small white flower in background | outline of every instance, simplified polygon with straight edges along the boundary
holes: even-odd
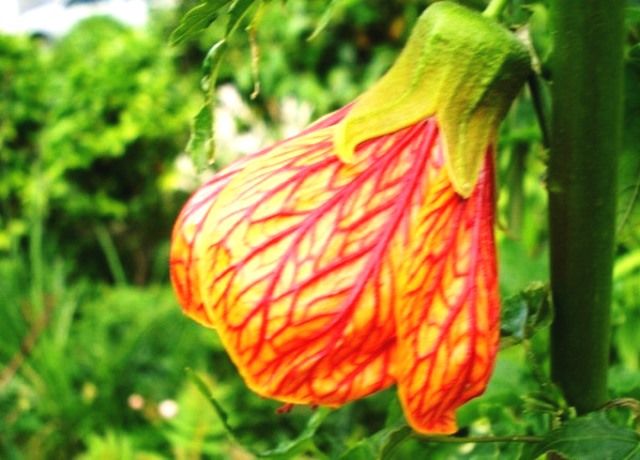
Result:
[[[285,138],[293,136],[303,130],[311,121],[313,110],[311,104],[297,99],[293,97],[285,97],[280,104],[280,121],[282,134]]]
[[[213,175],[213,172],[206,171],[203,173],[198,172],[196,167],[192,159],[189,154],[183,152],[177,156],[174,165],[174,174],[167,175],[167,180],[163,187],[164,189],[191,192],[200,184],[204,181],[206,181],[209,175]]]
[[[168,399],[160,402],[158,406],[158,411],[161,417],[166,419],[170,419],[174,417],[178,414],[179,410],[179,405],[173,400]]]
[[[254,114],[248,104],[244,102],[240,93],[236,87],[231,84],[223,84],[217,90],[217,102],[215,110],[215,125],[214,129],[216,148],[216,159],[220,161],[220,165],[224,165],[232,161],[239,155],[244,155],[252,153],[264,147],[272,140],[266,125],[261,119]]]
[[[237,118],[246,121],[254,121],[256,118],[247,104],[243,100],[241,94],[235,86],[231,84],[223,84],[218,87],[217,92],[217,102],[219,107],[226,109],[233,118]]]
[[[145,401],[143,397],[141,395],[137,394],[132,394],[128,397],[127,401],[128,405],[131,409],[136,411],[140,410],[144,407]]]

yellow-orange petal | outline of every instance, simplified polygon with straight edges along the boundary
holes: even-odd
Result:
[[[246,159],[233,164],[222,172],[215,176],[196,191],[191,197],[183,208],[174,225],[170,251],[170,276],[173,287],[183,311],[187,316],[208,327],[214,327],[213,318],[208,315],[204,309],[200,293],[200,284],[196,266],[198,256],[194,251],[196,238],[201,235],[200,228],[218,194],[234,174],[241,170]]]
[[[280,144],[276,145],[240,159],[225,168],[205,183],[192,195],[184,206],[175,222],[171,239],[170,256],[170,276],[173,287],[183,311],[186,315],[205,326],[214,327],[214,318],[207,314],[204,308],[200,292],[201,287],[196,267],[198,255],[194,250],[196,241],[202,234],[201,229],[202,223],[208,214],[219,193],[229,182],[234,175],[243,169],[247,162],[266,154]],[[336,119],[342,117],[342,112],[337,112],[322,118],[294,137],[303,136],[310,131],[334,124]],[[343,110],[349,110],[347,105]]]
[[[396,317],[398,340],[397,356],[402,356],[396,368],[400,396],[407,418],[414,429],[423,433],[452,433],[457,431],[454,410],[471,398],[483,392],[491,373],[498,342],[499,328],[499,307],[493,227],[493,190],[492,157],[488,154],[476,188],[467,200],[455,192],[445,171],[434,169],[429,188],[422,199],[424,203],[413,221],[409,232],[426,236],[423,240],[409,238],[406,242],[406,263],[399,271],[404,278],[396,307]]]

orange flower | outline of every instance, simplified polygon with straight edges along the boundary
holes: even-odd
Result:
[[[492,151],[494,130],[487,128],[487,142],[472,149],[480,154],[477,171],[468,173],[469,181],[453,182],[457,175],[451,153],[458,151],[456,139],[443,131],[439,104],[431,115],[419,117],[410,113],[410,123],[373,123],[368,136],[359,136],[358,120],[367,120],[367,101],[380,101],[374,92],[389,86],[384,80],[356,102],[316,122],[304,132],[239,161],[219,173],[192,196],[176,222],[171,251],[171,279],[186,315],[216,330],[248,386],[258,394],[288,403],[338,406],[396,384],[409,424],[421,433],[453,433],[456,429],[454,409],[483,391],[491,374],[498,343],[499,307],[494,239],[494,169]]]

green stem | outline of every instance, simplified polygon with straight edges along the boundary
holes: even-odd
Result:
[[[552,0],[552,35],[555,41],[552,67],[553,83],[552,88],[551,153],[549,167],[549,198],[551,254],[551,282],[556,315],[551,332],[551,377],[562,389],[568,402],[581,413],[596,409],[607,400],[607,377],[610,329],[610,310],[615,224],[617,156],[621,142],[623,46],[623,14],[624,0]]]
[[[490,0],[490,2],[482,13],[484,16],[498,20],[510,0]]]
[[[521,443],[536,443],[541,442],[543,438],[535,436],[518,435],[508,436],[470,436],[466,437],[446,436],[425,436],[417,435],[415,438],[421,442],[430,442],[456,444],[457,443],[508,443],[512,442]]]

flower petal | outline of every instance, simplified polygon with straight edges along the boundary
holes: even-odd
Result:
[[[202,235],[200,231],[203,221],[209,213],[212,205],[219,193],[235,174],[242,169],[247,160],[243,160],[233,164],[207,182],[197,190],[187,202],[177,219],[173,230],[170,254],[170,273],[172,284],[184,313],[201,324],[210,327],[214,327],[213,318],[208,315],[204,308],[200,293],[200,285],[196,267],[197,256],[194,251],[196,238]]]
[[[200,284],[196,268],[197,256],[195,249],[196,239],[202,235],[201,230],[202,222],[208,215],[212,206],[221,190],[227,185],[233,176],[243,169],[250,160],[267,154],[273,149],[278,147],[279,143],[254,154],[243,157],[230,165],[218,173],[203,185],[192,195],[183,208],[174,225],[170,253],[170,273],[172,284],[184,313],[201,324],[208,327],[214,327],[214,318],[208,315],[205,310],[200,295]],[[310,131],[332,125],[338,120],[342,118],[349,105],[341,110],[323,117],[293,138],[303,136]]]
[[[488,153],[478,184],[470,197],[466,200],[455,192],[445,171],[435,171],[423,198],[424,206],[419,208],[419,214],[412,221],[411,233],[424,235],[426,239],[407,239],[406,263],[399,272],[403,275],[401,301],[396,302],[396,320],[398,336],[398,355],[403,357],[397,367],[399,392],[408,420],[416,430],[425,433],[452,433],[456,431],[454,409],[469,399],[483,392],[492,370],[499,337],[499,308],[493,226],[494,188],[492,170],[492,158]]]

